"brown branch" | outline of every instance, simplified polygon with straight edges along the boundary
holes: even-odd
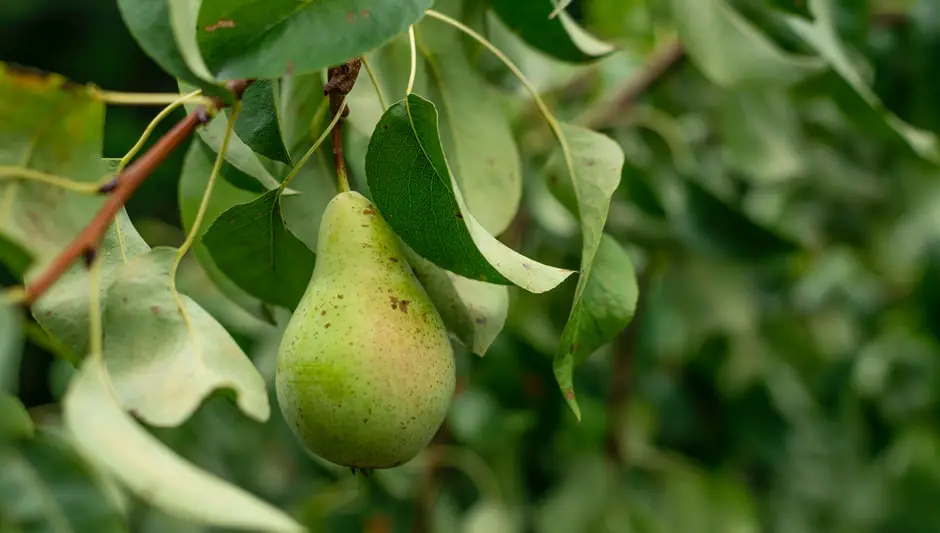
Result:
[[[328,68],[328,80],[324,87],[324,94],[329,96],[329,100],[331,112],[331,119],[335,117],[337,112],[342,112],[342,116],[331,131],[332,151],[340,192],[349,188],[344,156],[342,130],[343,122],[349,111],[348,105],[341,110],[345,96],[351,91],[357,79],[361,66],[361,59],[357,58],[340,66]]]
[[[615,122],[631,109],[639,98],[648,91],[660,80],[680,64],[685,56],[681,43],[677,39],[669,42],[653,53],[635,77],[612,98],[602,105],[587,112],[576,121],[582,126],[593,129],[599,129],[610,125]]]
[[[205,108],[200,106],[180,121],[157,141],[144,153],[112,180],[99,189],[99,193],[110,195],[91,221],[46,268],[43,272],[26,286],[25,305],[32,305],[65,273],[78,258],[82,257],[87,267],[94,260],[101,240],[117,214],[139,187],[167,157],[189,137],[198,125],[205,123],[210,119]],[[239,99],[252,80],[233,80],[226,85]],[[217,110],[226,106],[221,100],[213,98]]]

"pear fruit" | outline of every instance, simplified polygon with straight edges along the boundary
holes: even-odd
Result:
[[[312,278],[284,333],[279,348],[276,373],[276,393],[282,414],[298,439],[309,451],[335,464],[363,470],[394,467],[410,460],[425,448],[442,423],[454,393],[456,377],[453,349],[441,317],[412,271],[397,237],[368,199],[353,190],[335,195],[324,212],[319,232],[317,258]]]

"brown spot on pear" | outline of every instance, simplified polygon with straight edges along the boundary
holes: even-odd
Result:
[[[317,261],[309,285],[287,326],[279,348],[275,385],[281,411],[298,440],[309,450],[334,464],[359,469],[392,468],[408,461],[424,449],[442,424],[454,392],[456,377],[453,351],[443,322],[422,286],[417,281],[394,233],[366,198],[355,192],[342,192],[332,199],[323,214],[318,242]],[[407,303],[407,312],[392,307],[386,289]],[[319,311],[325,301],[337,304],[329,316],[330,328],[324,328],[327,319]]]

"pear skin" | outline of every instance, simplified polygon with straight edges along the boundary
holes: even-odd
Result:
[[[394,467],[410,460],[426,447],[444,420],[454,393],[456,376],[453,349],[441,317],[413,273],[396,236],[368,199],[352,190],[334,196],[324,212],[320,228],[316,265],[307,289],[286,328],[279,349],[275,382],[278,401],[285,420],[305,447],[322,458],[339,465],[365,470]]]

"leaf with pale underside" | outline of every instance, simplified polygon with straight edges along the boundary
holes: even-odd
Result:
[[[563,9],[557,12],[555,4],[550,0],[491,0],[490,4],[494,11],[508,28],[533,47],[557,59],[568,62],[590,62],[604,57],[614,52],[614,47],[599,40],[587,32]]]
[[[580,412],[573,386],[573,369],[594,351],[611,340],[630,323],[635,308],[637,295],[636,279],[629,256],[612,237],[603,233],[609,210],[611,198],[619,184],[624,163],[624,154],[616,143],[604,135],[573,125],[561,124],[561,132],[571,153],[571,169],[567,164],[562,153],[556,153],[548,167],[549,188],[558,199],[580,219],[582,242],[580,274],[571,310],[553,364],[555,376],[568,404],[580,420]]]
[[[204,398],[218,389],[234,390],[238,407],[248,416],[261,421],[268,419],[270,409],[264,381],[251,362],[228,332],[210,315],[186,295],[174,296],[169,284],[170,270],[176,254],[176,249],[160,247],[136,256],[118,269],[103,301],[104,353],[115,391],[122,405],[153,426],[177,426],[186,420],[199,406]]]
[[[79,261],[66,271],[46,293],[42,295],[32,307],[32,313],[38,323],[65,348],[74,359],[82,358],[88,349],[89,307],[89,275],[87,267]],[[101,293],[105,293],[117,270],[133,257],[151,250],[136,230],[127,216],[123,208],[115,218],[114,222],[105,234],[97,252],[101,282]]]
[[[376,125],[366,156],[366,171],[373,200],[386,220],[404,242],[422,257],[445,269],[470,279],[506,285],[513,284],[531,292],[540,293],[553,289],[571,275],[571,271],[542,264],[520,254],[498,241],[479,224],[469,211],[448,166],[440,141],[437,112],[433,104],[419,96],[413,94],[391,106]]]
[[[508,287],[468,279],[442,269],[406,248],[409,262],[415,275],[425,289],[441,316],[448,330],[454,333],[456,337],[476,355],[483,356],[503,328],[507,317],[509,302]]]
[[[315,256],[310,249],[287,229],[281,213],[280,194],[275,189],[251,202],[234,206],[218,217],[203,237],[203,241],[221,270],[244,290],[263,301],[293,310],[305,291],[313,271]]]
[[[5,531],[26,531],[119,533],[128,531],[125,517],[99,480],[99,473],[76,453],[66,439],[47,432],[39,432],[32,438],[21,438],[0,445],[0,515]]]
[[[518,151],[508,118],[501,105],[499,93],[492,89],[471,66],[461,45],[461,34],[454,29],[435,20],[424,20],[417,30],[418,42],[427,65],[429,98],[440,111],[440,131],[444,148],[457,183],[474,218],[491,234],[498,235],[508,227],[517,213],[522,193],[522,176]]]
[[[196,467],[175,454],[137,424],[121,408],[111,389],[106,368],[98,358],[88,358],[73,379],[64,399],[64,420],[80,451],[100,464],[146,502],[171,514],[188,520],[220,527],[257,531],[284,532],[304,532],[304,528],[283,512],[243,490]]]
[[[295,0],[273,0],[262,2],[251,0],[203,0],[198,17],[197,39],[209,69],[223,79],[246,78],[275,78],[290,72],[299,74],[317,71],[346,61],[382,45],[422,18],[425,9],[431,7],[431,0],[400,0],[394,3],[383,0],[320,0],[300,3]]]
[[[105,168],[100,158],[105,107],[96,97],[91,87],[74,84],[59,75],[20,70],[0,63],[0,148],[0,165],[26,168],[79,182],[96,182],[105,174]],[[15,176],[5,176],[0,179],[0,231],[8,248],[14,245],[34,258],[27,279],[48,265],[90,220],[103,202],[102,198]]]

